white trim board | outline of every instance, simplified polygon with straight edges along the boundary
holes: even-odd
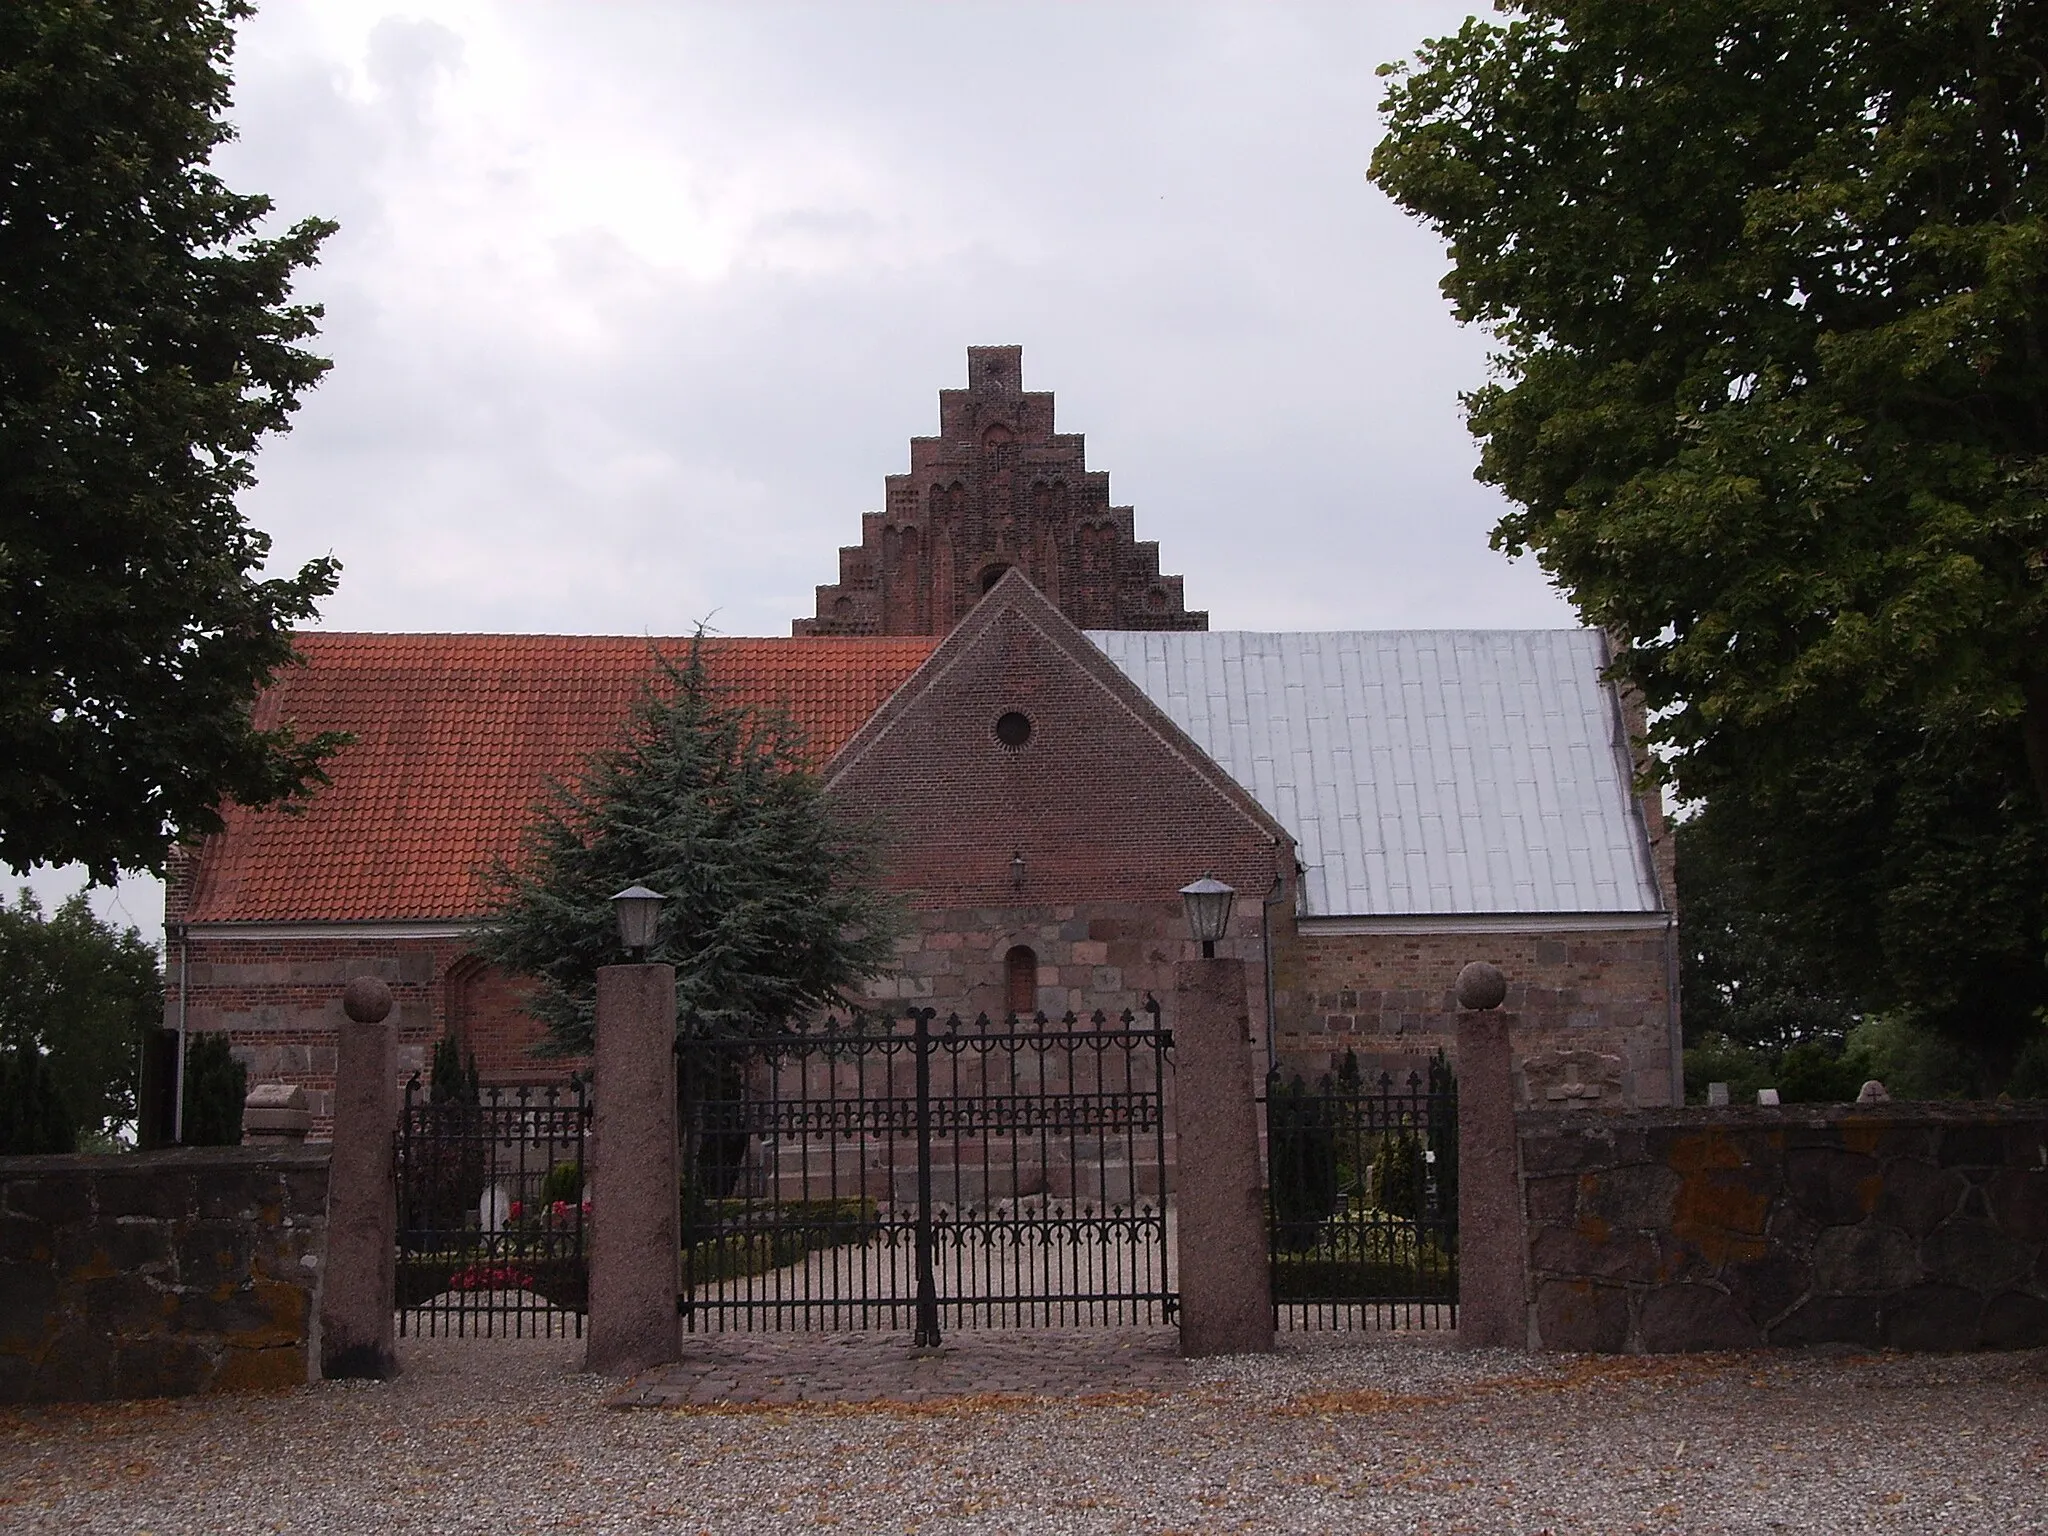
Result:
[[[400,922],[374,921],[282,922],[229,921],[191,922],[185,929],[192,939],[247,941],[294,939],[313,940],[434,940],[464,938],[476,934],[483,925],[480,921]]]
[[[1661,935],[1672,925],[1672,915],[1659,912],[1536,913],[1408,914],[1325,916],[1302,916],[1296,919],[1298,930],[1304,937],[1382,934],[1471,933],[1534,934],[1585,932],[1636,932]]]

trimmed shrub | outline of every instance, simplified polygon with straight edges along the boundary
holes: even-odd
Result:
[[[186,1054],[183,1144],[189,1146],[229,1146],[241,1143],[243,1107],[247,1092],[246,1068],[232,1056],[227,1034],[210,1032],[188,1035]]]

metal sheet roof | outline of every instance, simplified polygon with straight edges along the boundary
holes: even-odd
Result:
[[[1297,633],[1090,631],[1089,638],[1298,839],[1305,913],[1320,915],[1649,912],[1660,906],[1629,778],[1618,708],[1602,678],[1602,639],[1588,630]]]

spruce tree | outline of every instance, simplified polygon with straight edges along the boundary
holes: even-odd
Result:
[[[844,989],[886,970],[899,922],[897,903],[880,888],[881,860],[875,833],[833,807],[811,767],[802,734],[784,714],[756,710],[722,695],[707,676],[700,637],[678,665],[662,658],[655,680],[635,706],[619,745],[592,758],[575,781],[555,784],[534,813],[518,856],[493,871],[499,899],[483,944],[491,959],[538,982],[528,1008],[549,1027],[549,1048],[562,1053],[586,1052],[592,1043],[596,970],[623,960],[610,897],[637,882],[666,894],[657,941],[646,958],[676,967],[680,1015],[721,1034],[768,1034],[813,1010],[844,1004]]]

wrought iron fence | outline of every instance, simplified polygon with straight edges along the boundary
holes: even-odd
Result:
[[[1171,1040],[1149,998],[1147,1016],[961,1022],[919,1009],[902,1018],[838,1020],[768,1038],[722,1038],[690,1026],[679,1040],[684,1176],[681,1310],[693,1331],[912,1327],[919,1343],[937,1343],[942,1327],[1069,1326],[1170,1320],[1176,1307],[1167,1264],[1165,1055]]]
[[[427,1336],[580,1336],[587,1298],[584,1150],[591,1115],[586,1085],[579,1077],[567,1088],[486,1089],[476,1102],[425,1100],[416,1074],[407,1085],[398,1141],[399,1240],[396,1283],[399,1333]]]
[[[1426,1072],[1411,1072],[1402,1083],[1384,1071],[1374,1083],[1362,1082],[1352,1057],[1344,1070],[1310,1086],[1300,1077],[1269,1076],[1263,1098],[1267,1131],[1269,1246],[1276,1324],[1291,1329],[1454,1326],[1457,1297],[1457,1093],[1455,1076],[1440,1055]]]

